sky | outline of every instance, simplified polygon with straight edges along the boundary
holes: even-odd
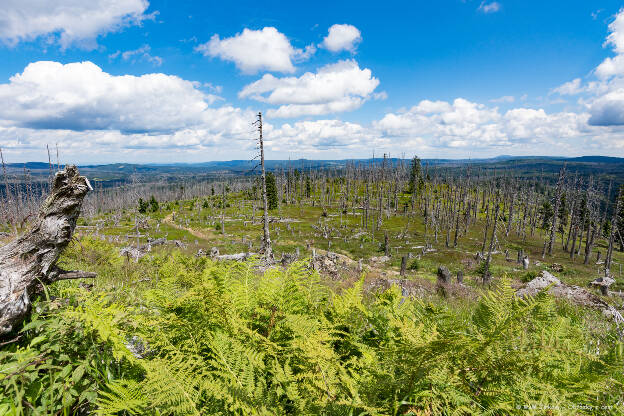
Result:
[[[254,158],[257,153],[255,118],[262,111],[266,154],[269,159],[337,159],[379,156],[438,158],[478,158],[502,155],[538,155],[561,156],[602,155],[624,157],[624,3],[609,1],[452,0],[426,1],[394,1],[236,2],[149,0],[0,0],[0,147],[6,162],[47,161],[47,144],[55,159],[57,145],[62,163],[175,163]]]

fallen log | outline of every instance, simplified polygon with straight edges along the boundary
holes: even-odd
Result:
[[[71,240],[85,195],[92,188],[87,178],[80,176],[76,167],[69,165],[62,171],[56,173],[50,194],[40,208],[39,213],[30,231],[12,241],[0,248],[0,336],[10,332],[27,317],[31,308],[31,298],[42,290],[42,285],[69,279],[94,278],[96,274],[79,271],[66,271],[55,265],[59,257]]]
[[[251,253],[245,252],[247,253],[240,253],[225,255],[218,255],[211,257],[214,259],[218,261],[244,261],[253,256],[258,255],[255,253]]]

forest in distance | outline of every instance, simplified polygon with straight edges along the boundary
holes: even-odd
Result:
[[[622,263],[624,259],[624,189],[619,171],[624,165],[618,158],[544,159],[525,158],[435,163],[418,159],[393,159],[384,157],[359,161],[268,161],[249,173],[239,162],[219,162],[217,167],[126,166],[86,167],[50,165],[3,166],[0,274],[12,284],[1,287],[0,411],[5,414],[187,415],[192,414],[527,414],[621,414],[624,387]],[[21,285],[29,303],[11,296]],[[51,224],[70,233],[48,232]]]

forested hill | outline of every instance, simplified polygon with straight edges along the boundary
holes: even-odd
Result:
[[[604,180],[613,180],[619,183],[619,179],[624,178],[624,158],[601,156],[585,156],[572,158],[535,156],[499,156],[494,158],[478,159],[422,159],[423,166],[427,169],[446,170],[451,174],[463,174],[468,170],[474,174],[486,174],[493,171],[504,172],[517,177],[551,179],[565,163],[568,171],[584,176],[591,175]],[[155,180],[171,182],[190,177],[220,177],[224,175],[252,175],[257,173],[255,161],[242,160],[216,161],[196,163],[148,164],[132,164],[122,163],[79,166],[80,170],[95,182],[101,182],[104,186],[130,181],[133,175],[142,182]],[[295,169],[308,171],[321,169],[340,170],[348,166],[367,165],[384,163],[383,159],[378,157],[366,159],[319,160],[298,159],[294,160],[269,160],[265,162],[268,170],[278,171]],[[7,163],[7,171],[14,181],[18,181],[30,175],[36,180],[46,178],[51,170],[49,164],[44,162]],[[409,159],[388,158],[385,163],[409,165]],[[51,167],[56,171],[56,166]]]

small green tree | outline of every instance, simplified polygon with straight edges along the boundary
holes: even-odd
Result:
[[[138,205],[138,212],[142,214],[145,214],[147,211],[149,207],[149,205],[147,201],[145,201],[141,198],[139,198]]]
[[[624,192],[620,192],[620,197],[621,201],[619,205],[619,210],[617,214],[617,218],[616,225],[618,230],[624,230]],[[620,252],[624,251],[624,241],[622,238],[618,238]]]
[[[408,192],[411,194],[418,192],[423,188],[424,182],[422,172],[421,160],[415,155],[411,162],[411,166]]]
[[[266,186],[268,205],[268,209],[271,210],[276,209],[278,205],[278,200],[276,183],[274,174],[270,172],[266,174]]]
[[[150,211],[154,213],[159,211],[159,204],[157,200],[155,199],[154,195],[152,195],[149,202],[150,210]]]
[[[542,205],[542,207],[540,207],[539,213],[542,221],[541,228],[545,230],[547,230],[550,226],[554,213],[553,207],[549,201],[544,201]]]

